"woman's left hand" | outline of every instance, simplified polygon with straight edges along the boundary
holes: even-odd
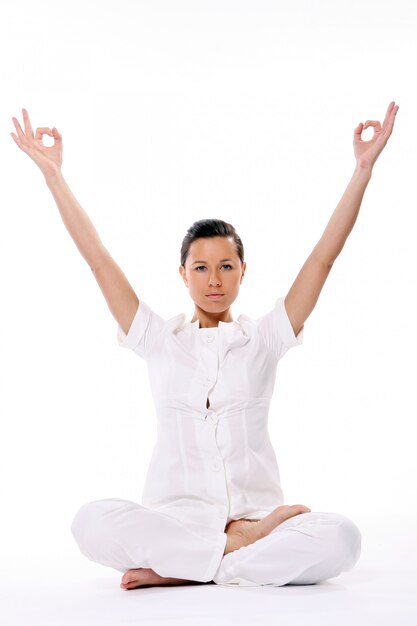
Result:
[[[389,105],[387,111],[382,127],[379,121],[371,120],[367,120],[365,124],[361,123],[354,129],[354,152],[358,167],[372,169],[373,166],[379,155],[385,146],[392,132],[395,119],[399,106],[393,100]],[[365,142],[361,138],[361,133],[369,126],[374,126],[374,134],[371,140]]]

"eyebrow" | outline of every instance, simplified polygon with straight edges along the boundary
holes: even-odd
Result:
[[[193,264],[198,263],[206,263],[206,261],[202,260],[198,260],[194,262],[193,263]],[[220,262],[229,261],[233,261],[233,259],[227,258],[228,259],[224,259],[220,260]]]

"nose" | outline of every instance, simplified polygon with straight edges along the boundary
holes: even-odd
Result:
[[[222,283],[221,282],[216,273],[217,272],[213,272],[210,276],[210,279],[209,284],[218,286]]]

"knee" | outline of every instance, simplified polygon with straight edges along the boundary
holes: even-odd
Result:
[[[91,543],[89,539],[94,533],[94,519],[96,518],[95,511],[95,503],[91,502],[82,506],[77,512],[71,524],[71,532],[81,551],[84,555],[88,553],[87,547]]]
[[[344,571],[352,569],[355,564],[358,560],[361,552],[361,544],[362,538],[361,533],[352,520],[344,516],[339,516],[339,546],[345,558],[345,562]]]
[[[108,511],[111,500],[98,500],[86,504],[81,507],[76,514],[71,524],[71,532],[79,547],[82,553],[88,557],[93,559],[98,547],[102,544],[106,530],[105,517],[105,512]]]

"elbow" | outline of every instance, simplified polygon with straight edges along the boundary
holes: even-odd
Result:
[[[315,257],[320,263],[323,267],[330,269],[332,266],[338,255],[330,256],[322,254],[316,249],[314,249],[313,253]]]

